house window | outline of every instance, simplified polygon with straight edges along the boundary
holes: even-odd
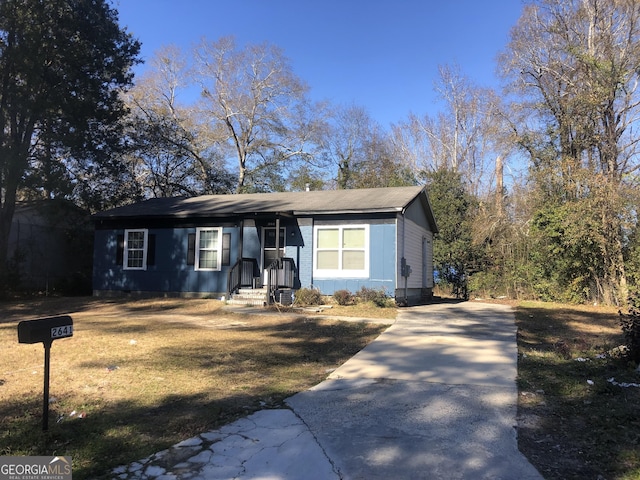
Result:
[[[215,228],[206,227],[196,229],[196,238],[195,242],[197,247],[195,251],[195,270],[201,270],[217,271],[221,269],[222,251],[222,228],[217,227]]]
[[[345,225],[343,226],[316,226],[314,230],[314,276],[321,277],[369,277],[369,225]]]
[[[124,238],[123,259],[123,265],[124,269],[139,270],[145,270],[147,266],[148,231],[145,229],[137,229],[135,230],[125,230]]]

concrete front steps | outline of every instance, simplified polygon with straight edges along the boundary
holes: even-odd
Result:
[[[255,289],[247,288],[240,288],[238,292],[231,295],[231,296],[226,303],[230,305],[247,306],[265,306],[269,304],[267,288],[259,288]],[[278,303],[284,305],[292,305],[294,290],[286,288],[276,290],[273,300]]]
[[[265,288],[258,289],[244,288],[240,288],[238,292],[231,295],[231,298],[227,300],[227,304],[232,305],[249,306],[247,305],[256,306],[265,306],[267,303],[267,289]]]

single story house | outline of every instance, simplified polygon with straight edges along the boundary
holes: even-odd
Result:
[[[93,286],[95,295],[131,293],[172,296],[220,297],[231,298],[257,291],[257,303],[273,300],[287,303],[295,290],[303,287],[316,288],[326,295],[345,289],[355,293],[362,287],[384,290],[401,302],[416,303],[431,296],[433,287],[433,234],[438,231],[425,187],[392,187],[388,188],[220,195],[208,195],[190,198],[156,198],[94,214],[95,229]],[[240,303],[248,303],[244,296]]]

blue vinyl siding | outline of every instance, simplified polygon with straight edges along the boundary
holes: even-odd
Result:
[[[93,280],[94,290],[105,291],[125,291],[138,292],[218,294],[226,291],[229,266],[222,266],[221,271],[196,271],[194,265],[187,265],[188,235],[196,232],[196,228],[180,228],[176,229],[149,229],[149,235],[155,235],[155,261],[153,265],[148,265],[146,270],[124,270],[121,264],[116,264],[118,235],[122,234],[122,230],[99,230],[95,232],[96,246],[103,245],[103,248],[96,247],[94,258],[94,275]],[[238,257],[237,244],[239,231],[235,228],[224,228],[223,233],[231,233],[230,250],[231,265]]]
[[[368,288],[384,289],[390,295],[394,295],[396,280],[395,276],[396,264],[396,224],[387,223],[385,224],[371,224],[369,231],[370,236],[369,243],[369,255],[370,267],[369,278],[342,278],[328,279],[320,278],[312,279],[311,284],[320,290],[323,294],[330,295],[338,290],[345,289],[354,293],[364,286]],[[311,268],[308,273],[311,274]]]
[[[196,233],[196,227],[188,228],[176,228],[148,229],[149,236],[155,236],[155,261],[144,270],[124,270],[121,264],[117,265],[118,235],[124,234],[124,229],[112,230],[95,230],[94,290],[102,292],[150,292],[172,294],[220,295],[226,293],[230,266],[223,266],[221,271],[196,271],[193,265],[187,265],[188,235]],[[314,221],[310,218],[286,225],[287,244],[284,255],[295,260],[299,281],[295,287],[318,287],[323,294],[332,295],[336,290],[345,289],[355,293],[362,287],[384,289],[392,296],[396,286],[397,259],[396,254],[396,221],[391,219],[369,222],[357,221],[358,224],[369,223],[369,278],[313,278]],[[243,232],[242,256],[261,260],[260,226],[245,225]],[[223,234],[230,233],[230,264],[234,264],[239,255],[239,227],[223,227]],[[346,219],[342,222],[333,219],[332,224],[344,225],[355,221]]]
[[[95,242],[93,264],[93,290],[122,290],[122,265],[116,265],[117,248],[118,248],[117,236],[118,232],[110,230],[95,230],[94,241]]]
[[[287,247],[287,255],[295,259],[299,274],[300,286],[304,288],[312,288],[313,246],[313,224],[299,226],[300,235],[302,240],[299,247]]]

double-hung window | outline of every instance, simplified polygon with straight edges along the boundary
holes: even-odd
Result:
[[[196,230],[195,249],[195,270],[205,270],[214,271],[221,270],[222,258],[222,228],[218,227],[201,227]]]
[[[314,256],[313,260],[314,276],[319,277],[369,277],[369,225],[333,225],[331,226],[314,226]]]
[[[127,229],[124,233],[123,265],[124,269],[139,270],[146,270],[147,264],[148,230],[144,229]]]

